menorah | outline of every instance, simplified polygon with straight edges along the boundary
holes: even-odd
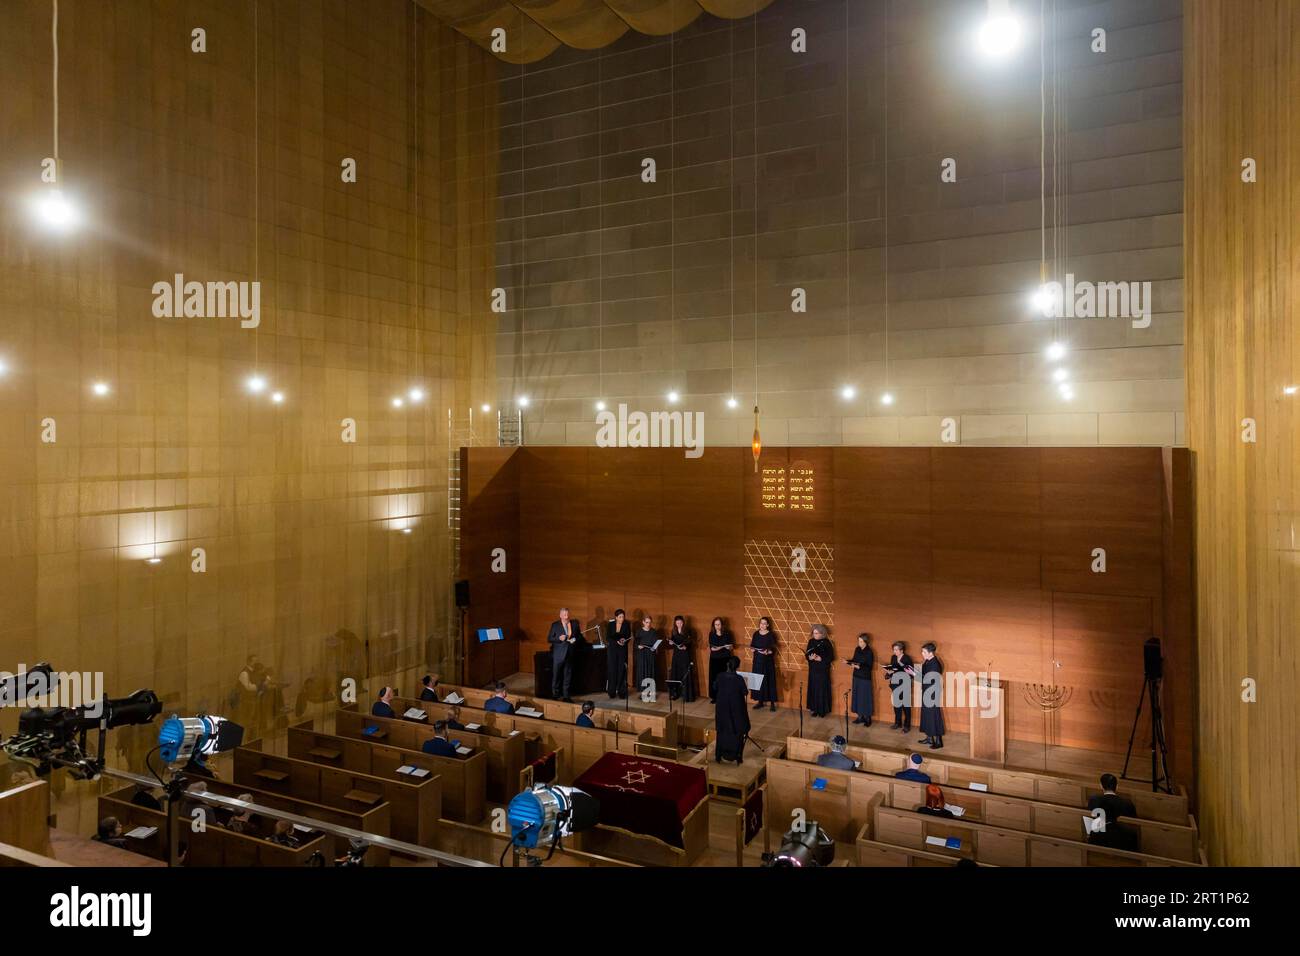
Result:
[[[1025,700],[1043,714],[1044,724],[1043,744],[1044,748],[1044,769],[1048,763],[1048,748],[1054,744],[1056,736],[1053,726],[1053,720],[1069,702],[1073,695],[1073,688],[1063,685],[1040,683],[1029,683],[1022,686]]]

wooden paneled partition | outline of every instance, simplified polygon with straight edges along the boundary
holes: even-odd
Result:
[[[1188,440],[1195,461],[1199,664],[1198,815],[1215,865],[1300,865],[1300,709],[1296,703],[1300,674],[1300,390],[1300,346],[1297,309],[1300,304],[1300,121],[1300,6],[1291,0],[1193,0],[1185,5],[1186,341]],[[1251,166],[1254,182],[1243,181]]]
[[[918,662],[922,642],[933,640],[949,672],[997,671],[1007,688],[1008,731],[1014,739],[1123,752],[1127,743],[1142,682],[1142,644],[1152,634],[1162,639],[1168,667],[1164,698],[1173,772],[1180,783],[1189,783],[1192,652],[1188,464],[1185,450],[1156,448],[779,448],[764,450],[757,475],[748,449],[708,448],[700,459],[687,459],[682,450],[522,447],[511,455],[519,494],[465,512],[461,571],[475,582],[490,575],[492,542],[510,539],[509,515],[518,512],[518,548],[509,567],[518,580],[518,596],[498,585],[476,589],[471,620],[507,620],[517,607],[521,666],[527,668],[562,604],[586,627],[623,607],[632,618],[648,612],[662,631],[681,612],[695,631],[700,692],[708,669],[703,637],[714,614],[723,616],[745,646],[760,614],[772,617],[781,640],[779,687],[782,704],[795,704],[806,674],[801,653],[813,620],[829,624],[838,658],[850,656],[858,632],[867,631],[882,664],[892,640],[904,640]],[[466,487],[482,487],[505,468],[499,448],[465,450]],[[1049,715],[1038,706],[1044,684],[1068,687],[1067,706]],[[833,670],[837,710],[852,678],[842,663]],[[950,707],[945,718],[953,731],[968,727],[966,708]],[[876,714],[889,714],[887,689],[876,672]],[[1145,711],[1137,743],[1146,741]]]

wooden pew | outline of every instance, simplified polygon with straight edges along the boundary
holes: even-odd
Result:
[[[482,819],[485,814],[487,755],[480,751],[465,757],[440,757],[391,745],[383,728],[357,739],[315,731],[309,723],[305,726],[289,727],[288,732],[288,754],[294,759],[368,774],[374,777],[402,781],[413,779],[397,773],[398,767],[409,766],[421,768],[440,778],[442,813],[450,819],[474,823]]]
[[[636,734],[598,728],[583,728],[557,721],[480,710],[461,704],[462,723],[476,723],[492,732],[504,735],[518,729],[525,737],[525,758],[530,761],[541,753],[554,751],[560,754],[559,783],[569,784],[607,752],[615,750],[634,754],[637,741],[648,739],[649,731],[643,730]],[[403,713],[408,705],[426,710],[432,717],[444,715],[447,704],[403,700]],[[339,712],[357,711],[357,705],[348,705]]]
[[[870,837],[871,822],[864,824],[860,830],[854,846],[856,865],[862,867],[954,867],[962,857],[954,855],[947,855],[921,850],[882,843]],[[993,864],[977,864],[981,866],[990,866]]]
[[[239,747],[233,753],[233,777],[235,784],[355,812],[372,808],[386,801],[390,806],[391,835],[396,839],[426,847],[433,847],[442,806],[440,777],[432,776],[418,782],[397,776],[380,777],[297,759],[266,754],[251,747]]]
[[[44,780],[36,780],[31,782],[0,792],[0,843],[41,856],[49,857],[49,783]]]
[[[925,784],[898,779],[890,775],[833,769],[773,758],[768,760],[769,804],[774,826],[788,826],[789,814],[795,807],[802,808],[837,840],[848,839],[869,820],[873,798],[890,807],[911,811],[925,804]],[[971,791],[944,790],[945,802],[965,809],[960,822],[977,822],[1070,841],[1086,841],[1083,821],[1092,817],[1086,810],[1050,804],[1021,797]],[[1122,822],[1138,832],[1142,854],[1196,864],[1201,856],[1196,828],[1123,818]],[[812,790],[812,782],[818,778],[828,781],[824,790]]]
[[[341,808],[328,806],[272,792],[228,782],[209,779],[205,781],[208,792],[236,798],[245,793],[252,797],[252,802],[329,823],[381,836],[391,836],[391,805],[385,801],[370,807]],[[348,839],[325,832],[324,837],[327,861],[342,856],[348,849]],[[365,856],[365,866],[385,866],[390,864],[390,852],[387,848],[371,845]],[[209,806],[209,811],[217,809]]]
[[[462,744],[480,751],[485,755],[487,768],[486,797],[498,803],[507,803],[518,793],[519,776],[525,764],[525,740],[522,732],[502,735],[489,732],[478,733],[467,730],[449,730],[449,737],[460,740]],[[366,727],[378,726],[386,732],[385,743],[407,750],[421,751],[424,742],[436,735],[432,723],[439,718],[431,712],[436,709],[450,709],[430,702],[423,710],[432,714],[426,724],[398,718],[382,718],[363,715],[356,711],[340,710],[335,713],[335,731],[338,736],[359,740],[372,741],[372,737],[363,733]]]
[[[638,735],[643,731],[649,731],[649,735],[675,747],[679,738],[678,713],[670,709],[667,713],[654,713],[620,706],[607,698],[596,702],[596,709],[591,718],[598,728],[613,729],[617,716],[620,732]],[[581,711],[581,704],[510,694],[508,699],[517,707],[530,707],[541,712],[546,719],[572,725]],[[438,684],[440,701],[453,692],[465,698],[466,705],[482,710],[487,699],[494,695],[491,691],[457,685]],[[399,715],[407,707],[420,703],[410,698],[400,698],[391,705]],[[398,700],[402,701],[402,708],[398,707]]]
[[[575,834],[570,838],[575,848],[582,851],[632,862],[643,866],[666,867],[690,866],[708,849],[710,826],[710,798],[706,793],[683,821],[683,847],[677,847],[655,837],[601,824],[589,830]]]
[[[871,834],[876,841],[902,847],[964,857],[1001,866],[1202,866],[1201,862],[1193,863],[1092,845],[1082,841],[1071,841],[970,821],[934,817],[878,804],[874,809]],[[926,843],[928,837],[961,839],[960,849],[947,849]]]
[[[43,855],[8,844],[0,843],[0,868],[15,867],[66,867],[72,865]]]
[[[195,832],[182,822],[179,840],[188,846],[185,866],[239,866],[298,867],[306,865],[312,854],[325,848],[324,835],[319,835],[296,848],[284,847],[254,836],[232,832],[214,824],[199,832]],[[135,789],[131,787],[98,798],[98,817],[115,816],[120,821],[125,832],[140,826],[156,827],[158,832],[143,840],[127,839],[133,850],[155,859],[166,860],[168,820],[166,812],[139,806],[128,802]]]
[[[455,855],[485,862],[497,863],[510,841],[509,835],[493,832],[490,827],[467,824],[445,820],[439,830],[439,849]],[[567,839],[546,864],[547,867],[636,867],[635,863],[572,849],[572,839]],[[549,851],[549,847],[536,850],[533,855],[545,858]],[[505,853],[506,866],[512,865],[514,858],[513,854]]]
[[[1100,793],[1098,781],[1082,777],[1033,771],[998,768],[944,756],[935,756],[928,750],[922,752],[924,770],[939,786],[969,789],[971,783],[983,784],[990,792],[1033,799],[1074,807],[1086,807],[1089,797]],[[1139,818],[1182,826],[1190,825],[1186,793],[1166,794],[1129,786],[1122,780],[1119,792],[1133,801]],[[909,752],[850,745],[845,751],[848,756],[861,763],[861,769],[878,773],[892,774],[906,768]],[[826,741],[795,737],[787,737],[787,756],[793,760],[815,763],[817,757],[831,749]]]

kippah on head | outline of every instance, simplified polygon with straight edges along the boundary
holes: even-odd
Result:
[[[912,753],[910,757],[910,762],[919,766],[922,762],[922,756],[916,753]]]
[[[837,734],[831,738],[831,744],[834,746],[842,747],[846,746],[847,742],[843,736]]]

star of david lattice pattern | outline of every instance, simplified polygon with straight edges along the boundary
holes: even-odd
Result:
[[[746,541],[744,562],[745,618],[748,627],[755,627],[760,616],[770,617],[780,639],[778,647],[778,674],[781,686],[788,687],[794,673],[801,673],[807,664],[802,653],[812,625],[820,623],[829,627],[834,624],[834,597],[833,546],[824,543],[793,541]],[[805,570],[795,572],[793,552],[797,547],[805,551]]]

